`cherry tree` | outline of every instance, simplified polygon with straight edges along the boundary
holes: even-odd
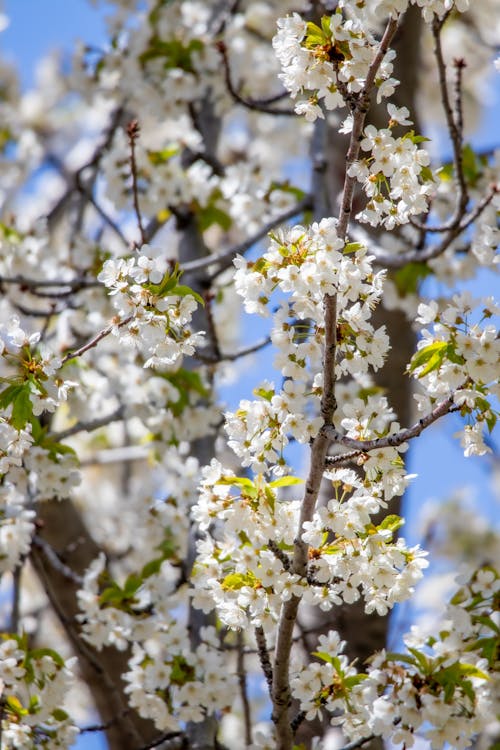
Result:
[[[356,748],[388,741],[410,747],[421,737],[437,748],[465,748],[490,729],[498,706],[498,544],[468,518],[476,544],[432,633],[414,625],[396,652],[385,649],[387,615],[411,597],[429,562],[426,550],[405,542],[398,502],[411,481],[404,455],[431,425],[456,413],[464,457],[492,454],[490,435],[498,418],[499,307],[489,295],[479,300],[456,285],[484,268],[494,274],[498,257],[500,152],[477,153],[466,141],[467,122],[479,117],[478,82],[499,70],[500,15],[496,0],[371,0],[327,2],[298,0],[114,0],[106,3],[109,40],[102,48],[80,46],[67,70],[47,59],[34,91],[20,93],[14,71],[2,62],[1,199],[0,567],[8,622],[0,644],[0,745],[5,748],[69,748],[86,732],[104,732],[112,750],[250,748]],[[447,137],[448,160],[424,134],[438,126]],[[432,274],[445,290],[439,298],[427,298],[421,284]],[[447,520],[456,553],[460,528],[455,510]],[[95,709],[100,721],[91,725],[85,713]]]

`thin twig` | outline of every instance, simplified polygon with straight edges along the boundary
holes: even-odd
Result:
[[[79,729],[80,734],[101,732],[105,731],[117,723],[125,716],[131,712],[130,707],[121,712],[120,716],[116,716],[106,722],[98,724],[88,725]]]
[[[269,655],[265,634],[262,626],[258,626],[254,629],[259,659],[260,661],[261,667],[267,683],[270,697],[272,698],[273,682],[273,670]]]
[[[356,750],[361,747],[365,744],[375,739],[376,735],[373,734],[366,737],[355,740],[343,746],[338,750]]]
[[[67,176],[66,170],[63,162],[55,154],[47,154],[47,161],[57,168],[62,175],[72,184],[71,191],[77,190],[80,194],[86,198],[106,224],[115,232],[125,246],[129,247],[128,241],[117,224],[104,210],[97,202],[93,194],[91,186],[92,180],[90,186],[82,181],[82,177],[83,171],[89,166],[86,165],[77,171],[74,176]]]
[[[274,541],[270,539],[267,544],[268,548],[282,564],[286,571],[290,571],[292,565],[290,557],[282,550],[279,547]]]
[[[225,361],[234,361],[241,358],[261,350],[266,347],[271,343],[271,339],[267,337],[247,347],[242,348],[232,353],[219,353],[218,357],[212,356],[209,357],[198,351],[195,356],[202,362],[208,364],[216,364]]]
[[[272,107],[271,104],[284,98],[288,92],[281,92],[268,98],[260,99],[256,99],[243,97],[235,87],[232,81],[230,67],[226,45],[223,41],[219,41],[216,45],[222,59],[226,85],[229,92],[234,101],[249,109],[273,115],[297,117],[297,114],[294,109],[288,109]]]
[[[7,284],[18,285],[30,291],[34,289],[45,288],[67,287],[69,291],[65,293],[59,292],[54,294],[67,294],[81,290],[86,288],[103,286],[95,279],[91,279],[84,277],[69,280],[59,279],[47,279],[39,280],[21,276],[10,277],[6,276],[0,276],[0,284]],[[37,295],[40,296],[55,296],[48,293],[45,295]]]
[[[140,132],[138,121],[134,119],[127,125],[127,135],[129,139],[131,172],[132,180],[133,202],[142,244],[146,244],[147,241],[142,219],[139,202],[138,187],[138,177],[135,148],[137,139],[139,138]]]
[[[168,743],[171,739],[173,741],[165,746],[164,750],[182,750],[183,748],[187,748],[186,737],[183,732],[170,732],[159,736],[159,737],[145,745],[143,745],[137,750],[151,750],[164,743]]]
[[[220,253],[207,256],[182,264],[182,268],[184,272],[189,272],[205,268],[214,265],[219,266],[217,270],[209,277],[208,281],[211,281],[231,265],[236,256],[245,254],[251,247],[265,237],[278,226],[283,223],[312,207],[312,203],[311,196],[306,196],[296,204],[272,219],[266,224],[261,227],[249,238],[227,250]]]
[[[462,221],[469,199],[468,190],[463,167],[463,122],[462,99],[462,73],[465,63],[462,59],[455,61],[456,72],[454,96],[454,105],[451,104],[448,88],[447,77],[447,67],[444,59],[441,41],[441,33],[444,23],[449,16],[449,11],[441,18],[436,16],[432,24],[432,30],[434,41],[434,53],[437,63],[441,100],[452,145],[455,176],[458,186],[455,209],[451,218],[444,224],[436,226],[428,226],[412,219],[411,224],[419,229],[424,229],[429,232],[447,232],[458,227]]]
[[[32,544],[41,551],[46,559],[54,569],[58,571],[63,577],[80,587],[83,582],[83,578],[72,570],[70,567],[63,562],[59,555],[47,541],[38,535],[34,534],[32,541]]]
[[[91,432],[112,423],[120,420],[123,418],[125,409],[123,405],[121,405],[113,412],[86,422],[78,422],[74,425],[62,431],[50,434],[50,437],[57,442],[63,441],[73,435],[83,432]]]
[[[78,349],[67,353],[63,358],[60,365],[64,365],[69,360],[79,357],[89,350],[95,347],[100,341],[106,337],[116,328],[120,328],[127,324],[133,319],[133,315],[129,315],[124,319],[112,323],[102,330],[92,339]]]
[[[422,431],[445,415],[454,411],[458,411],[460,407],[456,405],[454,399],[456,395],[462,389],[457,389],[448,398],[441,402],[428,414],[422,418],[411,427],[401,430],[395,434],[369,440],[357,440],[343,435],[336,430],[333,425],[328,425],[326,428],[327,433],[332,442],[343,445],[353,450],[349,457],[353,458],[356,453],[359,455],[371,451],[391,447],[396,447],[400,446],[409,440],[420,435]],[[329,457],[328,462],[331,466],[337,457]],[[345,454],[339,457],[345,460]]]
[[[241,631],[238,631],[237,638],[237,660],[236,671],[238,679],[243,710],[243,716],[245,732],[245,744],[247,748],[252,743],[252,734],[251,730],[252,726],[251,710],[248,696],[247,681],[245,668],[244,645],[243,635]]]
[[[91,158],[72,175],[67,177],[69,185],[65,193],[47,215],[47,219],[49,226],[56,220],[60,212],[63,210],[73,194],[78,181],[83,172],[90,168],[97,168],[101,159],[111,144],[122,117],[124,109],[124,105],[119,105],[112,114],[107,129],[105,130],[103,139],[96,147]],[[63,168],[61,173],[65,174],[66,170]]]
[[[377,263],[388,268],[396,269],[401,268],[410,263],[418,262],[423,263],[436,258],[443,254],[450,246],[453,241],[473,223],[474,223],[487,207],[499,191],[499,186],[493,184],[486,196],[477,204],[473,210],[464,217],[460,224],[453,229],[450,229],[446,237],[438,244],[429,246],[424,250],[414,250],[408,251],[398,254],[391,254],[379,247],[370,245],[370,253],[373,254]]]

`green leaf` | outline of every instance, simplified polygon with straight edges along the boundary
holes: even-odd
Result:
[[[303,42],[304,46],[310,49],[320,45],[324,45],[330,42],[330,35],[325,33],[326,32],[313,22],[309,20],[306,27],[306,35]]]
[[[141,578],[144,580],[158,573],[165,558],[161,556],[160,558],[156,558],[150,561],[144,565],[141,571]]]
[[[23,236],[20,232],[4,223],[5,222],[0,222],[0,237],[5,239],[12,244],[16,244],[22,241]]]
[[[165,41],[154,35],[149,43],[149,46],[138,58],[141,65],[145,65],[152,60],[163,59],[163,68],[180,68],[189,72],[195,72],[193,67],[192,58],[192,53],[201,51],[204,45],[202,41],[198,39],[193,39],[186,45],[178,39],[172,39]]]
[[[178,285],[173,287],[170,291],[170,295],[183,296],[193,296],[196,301],[202,306],[205,307],[205,302],[201,296],[196,292],[188,286],[182,285]]]
[[[301,484],[305,481],[300,478],[292,476],[285,476],[275,480],[274,480],[267,485],[271,488],[275,488],[300,484]]]
[[[140,587],[143,582],[142,578],[132,573],[127,578],[123,587],[123,591],[125,598],[129,598],[133,597]]]
[[[311,655],[327,663],[333,664],[333,659],[332,655],[327,652],[314,651]]]
[[[345,255],[357,252],[359,250],[365,248],[365,244],[358,242],[350,242],[345,245],[342,252]]]
[[[434,173],[440,178],[440,180],[444,182],[448,182],[452,180],[454,173],[454,165],[451,163],[446,163]]]
[[[433,273],[426,263],[418,262],[413,263],[409,263],[394,273],[393,278],[400,296],[404,296],[409,293],[413,294],[417,293],[421,281]]]
[[[323,15],[321,19],[321,27],[325,35],[328,37],[331,35],[331,17],[327,15]]]
[[[64,709],[57,708],[52,711],[52,715],[55,720],[59,722],[63,722],[67,720],[69,717],[68,713],[63,710]]]
[[[431,169],[427,166],[423,166],[420,171],[420,175],[421,179],[425,182],[435,182],[435,180],[434,175]]]
[[[287,180],[282,182],[276,181],[272,182],[267,193],[268,196],[277,191],[284,192],[295,196],[299,201],[303,199],[306,195],[305,191],[298,187],[293,185]]]
[[[417,663],[424,673],[427,673],[429,669],[431,663],[429,659],[421,652],[417,649],[412,647],[408,647],[408,651],[415,657]]]
[[[423,348],[416,352],[412,359],[408,371],[413,372],[418,368],[423,367],[423,369],[418,376],[420,378],[432,371],[439,368],[445,356],[448,346],[448,342],[442,341],[436,341]]]
[[[232,573],[227,575],[222,581],[221,586],[223,590],[238,590],[245,586],[254,587],[257,581],[257,579],[254,574],[249,571],[246,573]]]
[[[496,413],[492,412],[491,412],[486,416],[485,420],[488,428],[489,433],[491,433],[496,425],[497,421],[498,418]]]
[[[12,402],[12,412],[10,421],[13,427],[18,430],[23,429],[33,416],[33,405],[30,398],[31,392],[30,383],[26,381],[20,389]]]
[[[386,655],[386,660],[389,661],[401,662],[409,664],[417,668],[417,662],[415,658],[406,654],[402,654],[397,652],[388,652]]]
[[[414,131],[415,130],[410,130],[403,135],[403,139],[407,139],[412,141],[412,143],[417,144],[424,142],[427,142],[431,140],[430,138],[420,135],[416,135]]]
[[[350,690],[368,678],[368,675],[363,673],[358,673],[358,674],[347,677],[344,679],[343,684],[346,689]]]
[[[249,478],[245,477],[241,477],[226,475],[220,478],[215,484],[221,485],[238,486],[243,487],[247,489],[251,488],[255,489],[255,484]]]
[[[231,228],[233,221],[230,215],[226,212],[212,204],[199,210],[197,214],[197,219],[198,225],[201,231],[205,231],[210,227],[215,224],[219,225],[226,232]]]
[[[379,530],[389,530],[393,532],[397,530],[403,526],[405,522],[404,519],[399,516],[394,514],[389,514],[391,515],[386,516],[382,522],[376,527]]]
[[[475,677],[484,680],[488,680],[490,679],[489,675],[472,664],[459,662],[458,666],[462,675],[466,675],[468,677]]]
[[[45,656],[49,656],[54,662],[58,667],[63,668],[65,664],[64,659],[59,655],[57,651],[49,648],[39,648],[30,651],[29,654],[30,658],[37,660],[42,658]]]
[[[20,701],[17,697],[13,695],[8,695],[4,700],[7,708],[14,713],[19,717],[25,716],[29,713],[27,709],[25,709]]]
[[[254,389],[253,390],[253,394],[265,400],[270,402],[272,398],[275,394],[275,391],[271,389],[267,390],[263,388],[256,388]]]
[[[179,153],[179,146],[176,144],[165,148],[159,151],[152,151],[148,150],[147,153],[148,158],[151,164],[155,166],[167,163],[171,158]]]

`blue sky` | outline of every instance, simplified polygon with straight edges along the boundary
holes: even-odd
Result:
[[[19,67],[23,86],[28,89],[34,80],[35,64],[46,52],[54,48],[70,51],[76,39],[99,45],[105,39],[104,12],[93,8],[87,0],[4,0],[5,11],[11,20],[10,27],[0,36],[1,51]],[[413,542],[418,541],[419,510],[429,497],[447,497],[455,488],[471,486],[481,500],[481,507],[494,523],[498,523],[500,506],[492,491],[489,465],[477,458],[464,459],[459,443],[450,436],[460,428],[460,418],[453,416],[431,428],[425,440],[416,440],[410,455],[409,470],[420,474],[411,487],[406,500],[407,522],[404,533]],[[497,142],[500,117],[500,75],[495,82],[496,94],[473,140],[474,145],[488,149]],[[492,294],[495,289],[495,282],[490,274],[483,273],[478,280],[468,286],[475,295]],[[79,740],[77,747],[81,750],[101,750],[107,746],[99,735],[86,735]],[[252,375],[258,367],[258,358],[253,370],[245,380],[245,397],[251,397]]]

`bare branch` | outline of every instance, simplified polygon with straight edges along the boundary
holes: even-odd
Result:
[[[138,121],[134,119],[127,125],[127,135],[129,140],[131,172],[132,180],[133,202],[142,244],[146,244],[147,242],[140,209],[138,191],[138,178],[135,148],[136,141],[139,138],[140,132]]]
[[[336,405],[334,389],[335,382],[336,326],[336,297],[327,295],[324,300],[325,318],[325,335],[323,367],[324,388],[321,404],[321,413],[324,423],[312,444],[309,474],[302,503],[294,551],[293,572],[304,578],[307,571],[307,544],[301,540],[304,523],[312,518],[322,479],[329,442],[327,425],[331,425]],[[287,714],[291,699],[289,679],[289,662],[294,628],[300,601],[300,597],[292,596],[282,607],[278,628],[273,673],[273,689],[272,693],[273,709],[272,717],[278,738],[278,750],[287,750],[293,743],[293,731]],[[367,74],[363,89],[353,104],[353,124],[346,159],[346,168],[337,231],[339,237],[345,239],[348,231],[356,178],[349,176],[349,167],[358,158],[362,132],[377,72],[398,27],[399,15],[389,20]]]
[[[183,733],[179,732],[170,732],[161,735],[150,743],[141,746],[138,750],[150,750],[164,744],[163,750],[183,750],[188,748],[187,739]]]
[[[482,213],[491,202],[496,194],[499,192],[499,188],[495,183],[490,189],[486,196],[480,201],[470,213],[465,216],[459,225],[454,228],[449,230],[448,234],[441,242],[434,245],[430,245],[425,249],[417,249],[398,254],[388,253],[379,247],[370,245],[370,251],[375,257],[377,263],[388,268],[396,269],[401,268],[409,263],[418,262],[423,263],[438,257],[444,253],[455,239],[473,223]]]
[[[288,92],[282,92],[264,99],[245,98],[236,89],[232,81],[226,45],[223,41],[219,41],[216,46],[221,55],[221,58],[223,63],[226,85],[229,92],[234,101],[249,109],[273,115],[297,117],[297,115],[294,109],[288,109],[272,107],[271,104],[287,96]]]
[[[255,628],[255,635],[257,646],[258,654],[262,670],[268,686],[270,696],[272,699],[273,681],[273,670],[270,659],[264,630],[261,625]]]
[[[420,435],[422,431],[442,417],[449,413],[461,409],[454,402],[455,395],[462,389],[457,389],[446,399],[438,404],[431,412],[421,419],[411,427],[401,430],[395,434],[375,439],[362,441],[344,436],[340,433],[331,425],[325,428],[329,437],[333,442],[344,446],[353,449],[353,453],[349,454],[349,458],[353,458],[357,455],[374,450],[392,447],[397,447],[411,439]],[[328,457],[328,465],[336,464],[336,459],[346,460],[346,453],[339,456]]]
[[[45,279],[41,280],[20,276],[10,277],[0,276],[0,284],[5,284],[18,285],[23,288],[21,291],[29,291],[47,288],[65,287],[69,290],[66,292],[45,293],[47,294],[38,293],[38,296],[50,297],[67,295],[87,288],[102,286],[102,284],[95,279],[81,277],[69,280],[57,279]]]
[[[182,268],[184,272],[190,272],[209,267],[213,265],[218,265],[219,267],[210,278],[210,281],[217,277],[220,273],[230,266],[237,255],[242,255],[246,252],[255,244],[268,235],[268,233],[283,223],[306,210],[310,209],[312,205],[311,196],[307,196],[292,207],[286,210],[261,227],[258,231],[246,240],[221,253],[209,255],[183,264]]]
[[[245,657],[243,635],[241,631],[238,631],[237,638],[237,663],[236,672],[238,679],[241,700],[243,708],[243,714],[245,733],[245,743],[247,747],[252,743],[252,721],[250,704],[248,695],[247,682],[245,667]]]
[[[56,164],[58,168],[67,177],[68,187],[66,191],[49,213],[47,216],[49,227],[56,221],[59,215],[65,208],[74,193],[74,189],[79,185],[81,176],[85,171],[91,168],[97,168],[102,157],[111,145],[116,131],[122,118],[124,110],[124,106],[120,105],[114,111],[111,116],[109,124],[104,134],[103,140],[97,145],[91,158],[71,176],[66,175],[66,170],[57,159]]]
[[[115,411],[111,413],[87,422],[79,422],[63,431],[51,433],[50,437],[59,442],[64,440],[73,435],[83,432],[91,432],[107,425],[113,422],[123,419],[125,410],[123,405],[120,405]]]
[[[67,565],[66,565],[58,554],[48,542],[38,535],[33,535],[32,544],[41,551],[46,559],[54,569],[58,571],[63,577],[72,582],[78,586],[81,586],[83,582],[83,578],[77,574]]]
[[[196,358],[200,360],[201,362],[209,364],[216,364],[225,361],[234,361],[241,358],[261,350],[266,347],[271,343],[271,339],[268,337],[259,341],[254,344],[248,346],[231,353],[219,353],[219,357],[207,357],[201,352],[196,352]]]
[[[98,333],[95,337],[78,349],[68,353],[63,358],[61,364],[65,364],[69,360],[79,357],[89,350],[95,347],[98,343],[112,332],[116,328],[120,328],[127,324],[133,319],[133,315],[129,315],[124,319],[112,323]]]

